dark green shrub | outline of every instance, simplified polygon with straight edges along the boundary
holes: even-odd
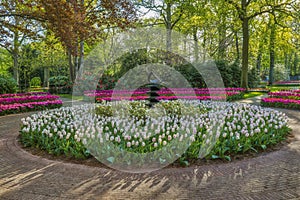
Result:
[[[31,79],[30,84],[31,87],[40,87],[41,85],[41,78],[39,77],[35,77]]]
[[[16,81],[12,78],[7,76],[1,75],[0,76],[0,94],[11,93],[15,93],[17,90],[17,85]]]
[[[69,78],[66,76],[52,76],[54,77],[50,77],[49,80],[49,85],[54,86],[64,86],[69,82]]]
[[[241,66],[236,62],[229,64],[225,61],[216,61],[216,64],[221,74],[224,84],[225,87],[240,87],[241,75]],[[260,80],[255,68],[254,68],[248,71],[248,85],[250,88],[254,88],[258,86],[259,84],[259,80]]]
[[[72,85],[68,77],[66,76],[54,76],[49,78],[49,92],[51,93],[62,94],[66,94],[71,93]]]

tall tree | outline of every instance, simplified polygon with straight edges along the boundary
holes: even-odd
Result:
[[[188,12],[188,6],[190,2],[189,1],[179,0],[142,0],[139,4],[140,6],[150,10],[159,14],[166,29],[166,51],[171,53],[172,49],[172,31],[180,20],[182,20],[184,14]]]
[[[68,66],[67,60],[67,56],[64,48],[57,38],[49,31],[47,31],[44,38],[42,40],[32,43],[32,48],[34,48],[38,53],[38,55],[36,59],[32,60],[32,65],[33,69],[35,69],[42,68],[43,72],[43,86],[45,87],[49,87],[50,70],[51,72],[52,70],[52,74],[56,76],[57,75],[66,75],[64,72],[69,70],[65,70]]]
[[[246,88],[248,88],[248,75],[249,55],[249,21],[260,15],[271,12],[274,10],[280,10],[284,7],[290,6],[292,4],[296,2],[292,0],[287,0],[269,1],[265,1],[243,0],[224,0],[224,1],[232,6],[237,11],[240,21],[241,19],[242,25],[243,40],[242,49],[242,70],[241,83],[241,87]]]
[[[6,1],[1,1],[0,4],[0,45],[4,48],[11,54],[13,61],[13,75],[15,80],[19,83],[19,60],[20,47],[27,37],[36,37],[36,34],[38,26],[33,20],[29,20],[35,18],[36,14],[29,1],[20,1],[8,0]],[[30,11],[32,14],[31,16],[29,13]]]
[[[115,26],[124,28],[135,20],[135,11],[133,6],[129,1],[113,0],[114,1],[106,0],[101,1],[93,0],[49,0],[40,0],[41,4],[45,11],[46,21],[47,28],[53,31],[54,33],[61,41],[66,48],[69,60],[70,77],[71,81],[75,80],[76,71],[78,71],[83,62],[83,53],[84,45],[83,41],[90,41],[104,34],[105,29],[111,26]]]

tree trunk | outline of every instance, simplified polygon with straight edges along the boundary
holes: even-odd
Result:
[[[78,51],[78,46],[79,46],[77,42],[74,48],[75,52],[74,50],[74,55],[72,56],[73,58],[73,81],[71,82],[74,82],[76,78],[77,71],[79,68],[79,59],[78,54],[79,56]]]
[[[19,34],[18,30],[16,30],[14,31],[13,46],[12,52],[13,62],[13,76],[16,81],[19,87],[20,82],[19,79],[20,74],[19,76],[19,64],[18,60],[19,52]],[[16,19],[16,25],[18,22],[17,17]]]
[[[171,52],[172,50],[172,44],[171,40],[172,36],[172,26],[171,9],[171,3],[167,3],[166,14],[166,21],[165,23],[167,31],[166,46],[166,50],[167,52]]]
[[[50,74],[49,71],[49,67],[44,67],[44,79],[43,86],[45,87],[49,87],[49,78]]]
[[[300,73],[300,69],[296,67],[298,67],[299,60],[297,52],[295,52],[294,55],[294,60],[293,64],[294,68],[294,74],[299,74]]]
[[[15,50],[13,50],[13,56],[12,54],[13,60],[13,76],[16,81],[19,87],[19,81],[20,83],[19,78],[19,69],[18,56],[18,52]]]
[[[220,60],[225,58],[226,46],[226,31],[223,24],[222,24],[218,27],[218,59]],[[222,22],[223,20],[224,19],[221,19],[221,24]]]
[[[238,34],[236,30],[235,32],[235,42],[236,54],[237,54],[236,58],[236,62],[239,62],[240,58],[240,54],[239,41]]]
[[[249,42],[249,18],[245,17],[244,17],[242,22],[243,40],[242,58],[242,66],[241,83],[241,87],[244,88],[248,88],[248,60]]]
[[[78,59],[77,53],[76,51],[76,56],[72,56],[73,58],[73,79],[74,77],[73,82],[74,82],[76,78],[76,75],[78,67],[78,62],[79,64]]]
[[[272,85],[274,81],[274,75],[275,59],[275,36],[276,26],[277,25],[273,24],[271,26],[270,38],[269,45],[270,61],[269,78],[269,85]]]
[[[289,66],[288,59],[288,55],[285,51],[284,54],[284,67],[287,73],[286,76],[287,80],[289,80],[290,76]]]
[[[197,33],[197,28],[194,28],[193,35],[194,44],[194,48],[195,62],[198,62],[199,60],[199,47]]]
[[[202,54],[203,54],[202,58],[203,56],[203,62],[206,62],[206,30],[204,27],[203,34],[203,43],[202,48],[203,50]]]
[[[80,49],[79,58],[79,62],[77,71],[79,72],[80,68],[82,68],[84,60],[84,43],[82,40],[80,43]]]
[[[261,50],[259,50],[256,61],[256,68],[259,74],[260,74],[261,70],[261,64],[262,58],[262,54]]]
[[[73,84],[75,79],[74,74],[74,66],[72,62],[72,54],[70,49],[68,49],[68,58],[69,66],[70,80]]]
[[[82,68],[84,60],[84,42],[82,38],[80,38],[80,47],[78,48],[80,48],[79,52],[80,50],[79,55],[79,62],[77,71],[79,72],[80,68]],[[81,6],[84,7],[84,2],[86,1],[82,0],[81,1]]]

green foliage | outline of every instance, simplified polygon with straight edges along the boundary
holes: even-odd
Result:
[[[117,75],[110,75],[104,74],[100,79],[97,84],[96,88],[98,89],[96,90],[108,90],[114,88],[115,84],[116,84],[116,80],[118,80],[117,77]]]
[[[269,91],[272,92],[276,92],[286,90],[292,90],[299,87],[300,89],[299,85],[294,85],[290,86],[284,85],[274,85],[266,87],[271,90]]]
[[[224,84],[225,87],[238,87],[240,86],[241,74],[241,70],[240,66],[236,62],[231,65],[228,65],[228,63],[226,61],[220,60],[215,62],[221,74]]]
[[[224,85],[226,87],[240,87],[241,73],[241,69],[240,65],[236,62],[230,65],[225,61],[221,60],[222,61],[216,61],[216,64],[220,72],[223,79]],[[259,82],[259,77],[255,69],[251,69],[248,73],[248,85],[250,88],[254,88],[258,86]]]
[[[143,102],[139,101],[134,101],[129,103],[130,107],[129,105],[129,113],[131,117],[135,117],[137,119],[145,119],[146,117],[147,112],[146,111],[146,106]]]
[[[183,104],[178,101],[173,102],[169,101],[164,101],[166,102],[161,102],[162,107],[163,107],[166,112],[166,114],[171,115],[171,116],[178,115],[178,116],[181,115],[182,110],[183,108]]]
[[[149,55],[146,50],[147,49],[140,49],[126,54],[120,58],[120,62],[121,66],[119,73],[118,72],[117,76],[120,77],[131,69],[139,65],[146,64],[150,59]]]
[[[15,93],[17,90],[17,85],[16,81],[12,78],[7,76],[1,75],[0,76],[0,94],[11,93]]]
[[[72,85],[67,76],[54,76],[49,78],[49,86],[50,84],[49,92],[52,93],[61,94],[70,93],[72,88]]]
[[[41,78],[39,77],[35,77],[31,79],[30,84],[31,87],[40,87],[41,85]]]
[[[54,77],[50,77],[49,80],[49,85],[52,86],[63,86],[67,85],[68,81],[69,83],[69,78],[66,76],[52,76]]]
[[[249,88],[254,88],[258,87],[260,80],[259,76],[255,68],[254,68],[250,70],[249,69],[248,76],[248,84]]]
[[[206,85],[203,78],[197,70],[192,64],[182,64],[180,65],[175,65],[174,67],[180,74],[184,76],[184,78],[190,83],[192,87],[199,88],[205,88],[206,86]]]
[[[12,62],[11,56],[8,51],[2,48],[0,48],[0,75],[8,76],[9,74],[9,68],[13,65]]]
[[[97,115],[109,117],[113,116],[113,111],[111,106],[104,105],[100,105],[95,108],[95,112]]]

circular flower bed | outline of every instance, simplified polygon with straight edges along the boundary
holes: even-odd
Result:
[[[285,139],[289,131],[287,124],[288,119],[285,114],[275,110],[252,105],[223,102],[177,101],[164,101],[157,104],[151,109],[147,107],[145,101],[132,101],[108,102],[100,104],[89,104],[44,111],[22,119],[21,136],[21,142],[25,145],[39,148],[56,155],[64,154],[76,158],[88,158],[91,153],[90,145],[100,147],[98,154],[106,154],[110,147],[106,146],[108,141],[121,151],[132,152],[140,154],[157,151],[166,147],[183,146],[184,154],[178,155],[178,160],[186,164],[188,160],[204,157],[208,159],[220,158],[230,160],[233,155],[251,151],[256,152],[264,149]],[[110,155],[106,159],[113,164],[123,157],[114,157]],[[166,151],[165,155],[159,157],[160,162],[165,162],[171,151]]]

